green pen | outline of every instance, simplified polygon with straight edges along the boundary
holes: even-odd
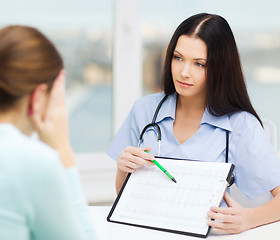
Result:
[[[155,160],[151,160],[154,164],[160,168],[163,172],[164,173],[173,181],[176,183],[177,183],[176,179],[162,166]],[[148,153],[150,152],[146,151],[144,152]]]

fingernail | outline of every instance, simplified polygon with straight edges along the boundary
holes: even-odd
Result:
[[[33,115],[33,110],[31,109],[28,110],[28,114],[29,116]]]

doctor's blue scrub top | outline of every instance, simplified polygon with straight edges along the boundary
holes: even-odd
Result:
[[[235,164],[235,183],[240,190],[252,200],[262,195],[280,185],[280,161],[275,150],[270,142],[258,120],[251,114],[245,111],[237,112],[217,117],[209,113],[207,109],[205,111],[201,121],[199,130],[190,138],[180,145],[173,132],[173,124],[175,119],[175,115],[177,96],[176,92],[167,98],[159,111],[156,121],[160,128],[162,136],[160,154],[163,157],[167,157],[217,162],[225,162],[226,146],[226,130],[229,131],[229,162]],[[161,99],[164,97],[164,93],[156,93],[138,99],[112,142],[106,153],[116,161],[119,154],[128,146],[137,146],[141,131],[147,124],[151,123],[156,108]],[[153,128],[148,128],[144,135],[140,147],[144,148],[148,147],[152,147],[151,154],[157,156],[157,131]]]

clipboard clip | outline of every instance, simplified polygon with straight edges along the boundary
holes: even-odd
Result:
[[[228,185],[230,187],[231,187],[235,180],[235,177],[233,173],[232,173],[230,177],[227,179]]]

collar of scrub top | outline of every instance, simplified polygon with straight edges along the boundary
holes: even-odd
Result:
[[[222,116],[215,116],[210,113],[207,108],[206,108],[201,121],[200,125],[207,124],[223,129],[226,131],[226,159],[225,161],[227,164],[228,160],[229,138],[229,134],[232,130],[228,114],[226,114]],[[163,102],[162,106],[158,112],[158,114],[154,124],[149,124],[144,128],[146,129],[151,126],[156,127],[159,133],[160,133],[160,129],[157,123],[168,117],[171,117],[174,121],[175,119],[175,114],[177,98],[177,93],[175,92],[167,97],[167,99]],[[232,176],[229,181],[229,186],[231,186],[234,182],[234,176]],[[158,144],[158,157],[160,153],[160,143],[161,141],[159,139]],[[138,145],[139,148],[140,144],[141,140],[139,140]],[[166,95],[162,94],[162,98]]]
[[[232,129],[229,118],[228,114],[227,114],[220,116],[215,116],[211,114],[208,110],[209,109],[205,109],[205,111],[202,118],[200,125],[207,124],[217,127],[222,129],[227,130],[231,132],[232,130]]]
[[[162,121],[164,119],[169,117],[175,120],[176,106],[177,98],[177,94],[176,92],[168,96],[168,98],[164,101],[156,119],[156,123],[158,123]],[[166,95],[163,92],[161,99]]]
[[[205,109],[200,125],[207,124],[220,128],[225,130],[232,131],[232,129],[228,115],[226,114],[222,116],[215,116],[210,113],[209,113],[208,109]],[[177,97],[177,93],[175,92],[168,97],[163,104],[158,114],[156,121],[157,124],[165,118],[170,117],[174,120],[175,120],[175,116]],[[161,95],[164,96],[164,95],[165,94]]]
[[[157,128],[158,136],[158,156],[160,156],[161,133],[160,126],[159,128],[158,122],[162,121],[164,118],[171,117],[174,121],[175,117],[176,105],[177,98],[177,94],[176,92],[168,96],[162,95],[163,96],[155,111],[156,113],[157,111],[156,119],[154,115],[151,123],[146,125],[142,131],[140,137],[139,136],[138,147],[139,147],[141,143],[143,135],[148,128],[153,127]],[[227,142],[228,140],[228,131],[232,131],[232,129],[229,120],[228,115],[218,116],[218,117],[213,115],[209,113],[208,109],[206,109],[203,115],[200,125],[207,124],[224,129],[227,131]],[[165,100],[162,98],[166,98]]]

